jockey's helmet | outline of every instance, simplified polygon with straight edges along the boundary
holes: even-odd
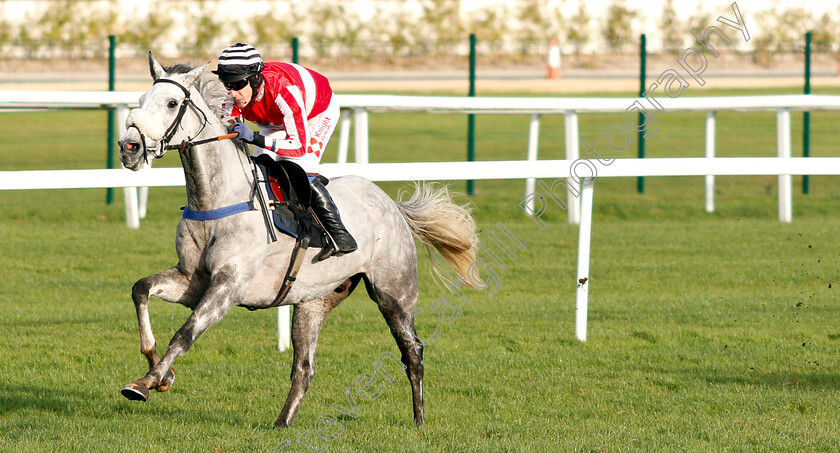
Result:
[[[238,43],[224,49],[220,55],[218,61],[218,69],[212,72],[218,76],[221,82],[226,83],[240,81],[261,73],[264,66],[263,61],[258,51],[252,46],[242,43]]]

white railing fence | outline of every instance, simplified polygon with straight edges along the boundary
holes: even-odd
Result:
[[[576,337],[585,341],[589,287],[592,283],[589,273],[593,195],[595,183],[598,178],[613,177],[666,176],[777,175],[784,178],[793,175],[840,175],[840,157],[822,158],[681,158],[659,159],[621,159],[599,169],[596,178],[577,175],[575,170],[578,160],[507,161],[341,164],[323,164],[323,173],[328,176],[359,175],[374,181],[518,179],[530,178],[547,179],[564,179],[573,181],[572,187],[580,187],[580,191],[573,195],[569,206],[580,206],[580,221],[576,291]],[[181,168],[154,168],[135,172],[123,169],[97,170],[10,171],[0,172],[0,189],[33,189],[182,186],[185,182]],[[548,201],[561,194],[537,192],[528,193],[519,206],[527,213],[538,218],[544,213],[549,205]],[[278,346],[282,351],[290,346],[289,307],[282,307],[278,312]],[[534,201],[539,201],[539,207],[534,208]]]
[[[539,121],[542,114],[563,114],[565,118],[565,141],[566,159],[575,160],[580,158],[578,115],[582,113],[644,111],[654,116],[660,112],[687,111],[707,111],[705,157],[715,157],[715,112],[731,110],[768,110],[777,112],[777,155],[782,158],[791,157],[790,111],[840,110],[840,96],[796,95],[674,98],[536,98],[464,97],[373,95],[336,95],[337,99],[342,108],[338,138],[338,163],[344,163],[348,160],[351,123],[354,131],[355,163],[369,163],[369,136],[368,113],[397,112],[514,114],[531,114],[528,144],[526,154],[528,161],[538,161]],[[123,127],[129,108],[137,105],[141,92],[0,91],[0,108],[116,108],[119,128]],[[126,219],[130,228],[137,228],[145,212],[147,191],[129,187],[125,189]],[[790,175],[779,175],[779,221],[792,222],[792,185]],[[706,211],[714,212],[714,175],[705,175]],[[571,190],[568,195],[568,218],[570,223],[580,223],[579,205],[570,201],[573,196]],[[525,194],[532,193],[535,187],[535,179],[527,176]]]
[[[658,100],[663,111],[703,110],[708,112],[706,119],[706,158],[646,159],[618,159],[608,165],[580,158],[577,114],[588,112],[625,112],[640,99],[610,98],[481,98],[363,95],[343,95],[338,102],[352,110],[355,121],[355,163],[347,163],[351,110],[342,111],[339,136],[339,164],[322,164],[322,172],[330,178],[353,173],[375,181],[526,179],[526,193],[520,207],[530,215],[539,217],[545,210],[548,198],[556,198],[562,194],[535,191],[535,179],[565,179],[569,222],[580,224],[576,292],[576,337],[585,341],[588,299],[591,232],[592,197],[596,179],[604,177],[672,176],[706,176],[706,211],[713,211],[713,184],[715,175],[779,175],[779,220],[786,223],[792,220],[791,176],[796,175],[840,175],[840,158],[790,158],[790,110],[840,110],[840,97],[810,95],[667,99]],[[368,163],[368,112],[407,111],[482,113],[531,113],[527,161],[513,161],[390,163]],[[152,168],[136,172],[125,170],[0,171],[0,190],[124,187],[128,227],[138,228],[141,209],[136,187],[183,186],[184,178],[181,168]],[[714,112],[722,110],[775,110],[777,118],[777,158],[714,158]],[[22,92],[0,91],[0,108],[66,108],[117,107],[120,125],[141,93],[111,92]],[[540,114],[565,114],[566,160],[537,160],[537,144]],[[282,351],[290,346],[289,307],[282,307],[278,312],[278,346]],[[582,163],[596,171],[586,175],[578,175],[576,169]]]

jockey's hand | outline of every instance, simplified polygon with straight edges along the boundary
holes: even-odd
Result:
[[[249,128],[246,124],[242,123],[237,123],[232,126],[231,133],[238,133],[238,138],[248,143],[253,144],[254,140],[255,132]]]

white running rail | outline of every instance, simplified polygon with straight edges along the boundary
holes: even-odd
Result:
[[[603,177],[673,176],[706,176],[706,211],[713,211],[713,185],[715,175],[777,175],[779,179],[779,221],[792,222],[792,204],[791,175],[840,175],[840,158],[791,158],[790,110],[840,110],[840,97],[807,95],[675,98],[657,99],[658,108],[648,99],[651,115],[659,111],[707,111],[705,158],[649,159],[620,159],[606,165],[580,158],[577,114],[595,112],[626,112],[641,99],[631,98],[489,98],[371,95],[338,95],[339,104],[349,110],[342,113],[339,140],[339,164],[323,164],[322,171],[329,178],[352,173],[376,181],[498,179],[526,179],[526,194],[520,206],[529,215],[538,217],[547,207],[547,197],[556,199],[563,196],[558,193],[545,194],[535,191],[536,178],[553,178],[552,189],[559,179],[565,179],[566,205],[570,223],[580,223],[576,307],[576,338],[585,341],[588,300],[592,202],[595,179]],[[531,113],[527,161],[401,163],[368,163],[368,112],[415,111],[438,113]],[[138,200],[137,187],[176,186],[185,185],[181,168],[159,168],[132,172],[123,169],[115,170],[0,171],[0,190],[124,187],[127,222],[130,228],[139,228],[140,212],[145,210],[145,199]],[[715,112],[723,110],[769,110],[777,112],[777,158],[714,158]],[[0,91],[0,109],[81,108],[117,108],[119,126],[123,124],[129,108],[136,105],[141,92],[42,92]],[[565,114],[566,160],[538,160],[537,150],[540,114]],[[282,307],[278,312],[278,346],[282,351],[290,346],[289,307]],[[355,117],[355,164],[347,164],[350,120]],[[576,174],[581,163],[593,171],[587,175]]]

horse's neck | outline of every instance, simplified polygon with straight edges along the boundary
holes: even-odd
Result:
[[[187,187],[187,204],[191,209],[202,210],[216,209],[249,200],[252,183],[250,168],[247,157],[240,153],[231,140],[222,140],[208,143],[181,150],[180,155],[185,174]],[[224,131],[212,127],[208,133],[202,134],[212,136]]]

